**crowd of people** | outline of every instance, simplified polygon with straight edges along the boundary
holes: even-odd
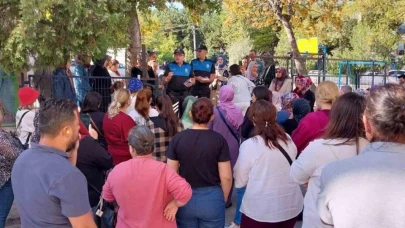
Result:
[[[71,98],[59,97],[41,100],[39,110],[35,110],[34,103],[40,96],[40,92],[30,87],[22,87],[18,92],[20,108],[16,115],[16,130],[15,135],[0,129],[0,228],[5,227],[5,221],[14,200],[17,205],[22,227],[121,227],[238,228],[293,228],[303,211],[303,228],[350,227],[403,227],[404,206],[403,167],[405,161],[405,90],[403,84],[388,84],[373,87],[368,94],[355,93],[349,86],[338,87],[335,83],[328,81],[321,82],[314,91],[311,78],[299,75],[292,79],[285,68],[276,66],[274,78],[268,86],[255,86],[256,78],[265,71],[254,50],[241,64],[227,65],[225,56],[220,56],[217,63],[207,60],[207,47],[202,45],[197,48],[197,59],[184,63],[184,52],[181,48],[174,51],[174,62],[167,65],[162,81],[166,93],[158,94],[136,76],[111,91],[109,85],[98,89],[76,86]],[[116,60],[110,66],[108,58],[97,62],[94,71],[110,79],[113,73],[119,76]],[[232,205],[232,193],[237,197],[235,215],[231,224],[225,224],[225,210]],[[83,56],[77,59],[78,65],[88,62]],[[80,67],[74,71],[86,72]]]

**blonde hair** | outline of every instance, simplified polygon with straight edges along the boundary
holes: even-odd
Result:
[[[337,83],[335,83],[331,81],[324,81],[320,83],[316,89],[315,97],[317,103],[321,103],[332,104],[338,98],[339,94],[339,90],[336,84]]]
[[[130,98],[130,92],[126,89],[119,89],[114,92],[114,101],[109,105],[108,110],[108,117],[111,119],[116,116],[120,112],[120,108],[124,107]]]

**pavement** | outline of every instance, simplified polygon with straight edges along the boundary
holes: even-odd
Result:
[[[14,202],[6,223],[6,228],[19,228],[21,227],[20,222],[20,220],[16,205]],[[230,224],[233,221],[236,208],[236,192],[234,192],[232,199],[233,204],[232,205],[230,208],[226,209],[226,225]],[[298,222],[295,226],[295,228],[301,228],[302,224],[302,222]]]

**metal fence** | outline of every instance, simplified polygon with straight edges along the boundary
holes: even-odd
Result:
[[[113,99],[113,95],[114,91],[120,88],[127,88],[129,82],[132,77],[102,77],[98,76],[84,77],[80,77],[72,76],[72,77],[52,75],[48,76],[44,75],[28,75],[27,81],[23,81],[22,86],[29,86],[38,90],[41,94],[39,100],[42,101],[49,98],[62,98],[74,100],[79,104],[83,102],[85,95],[89,92],[94,91],[100,93],[102,97],[102,103],[100,109],[105,112],[107,111],[109,105]],[[148,87],[152,90],[154,95],[156,95],[163,92],[164,88],[158,88],[159,78],[139,78],[143,82],[144,88]]]
[[[349,85],[355,89],[360,88],[365,89],[377,84],[396,83],[397,79],[396,75],[391,72],[397,67],[393,63],[370,60],[354,60],[342,59],[324,58],[320,55],[304,57],[306,67],[308,71],[308,76],[310,76],[314,84],[317,85],[321,82],[326,80],[335,82],[338,86]],[[295,62],[291,56],[276,56],[272,58],[263,55],[261,58],[265,64],[265,69],[271,65],[281,66],[286,68],[291,78],[298,75],[295,64]]]

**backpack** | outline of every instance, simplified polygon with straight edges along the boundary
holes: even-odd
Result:
[[[24,144],[20,141],[18,136],[17,131],[10,131],[10,135],[19,142],[19,143],[24,150],[28,149],[29,147],[29,141],[32,134],[33,133],[29,132],[28,136]],[[28,112],[30,112],[31,111],[26,111],[21,117],[18,124],[17,123],[16,130],[19,128],[24,117]]]

